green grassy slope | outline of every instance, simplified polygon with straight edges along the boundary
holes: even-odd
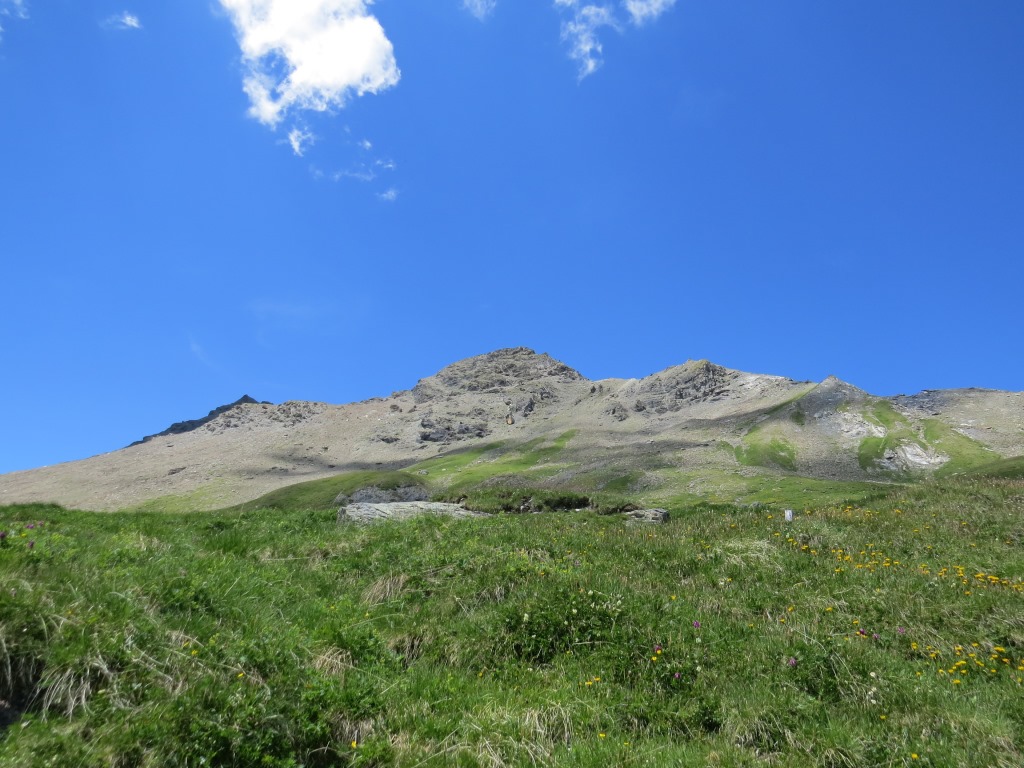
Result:
[[[980,477],[1007,478],[1024,478],[1024,456],[1005,459],[984,464],[977,466],[971,469],[968,474]]]
[[[827,504],[802,511],[787,525],[778,508],[699,505],[673,508],[673,521],[661,527],[629,527],[616,517],[570,512],[455,521],[435,518],[370,527],[338,526],[331,511],[282,507],[193,514],[93,514],[36,506],[0,508],[0,697],[0,715],[15,722],[0,733],[0,766],[448,766],[452,765],[683,766],[987,766],[1024,764],[1024,526],[1020,517],[1021,479],[961,476],[899,488],[868,506]]]

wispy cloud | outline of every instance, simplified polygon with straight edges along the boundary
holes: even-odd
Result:
[[[4,17],[19,19],[27,19],[28,15],[27,4],[22,0],[0,0],[0,20]],[[0,23],[0,41],[2,41],[4,28]]]
[[[397,189],[393,188],[389,188],[389,189],[377,195],[378,199],[384,202],[395,202],[397,199],[399,194]]]
[[[368,12],[369,0],[218,0],[229,14],[236,29],[246,71],[243,86],[251,102],[249,113],[265,125],[274,127],[289,113],[295,110],[325,111],[343,107],[352,94],[360,96],[385,90],[395,85],[400,78],[391,43],[377,19]]]
[[[196,360],[205,366],[212,369],[217,369],[217,366],[209,356],[203,346],[192,337],[190,335],[189,340],[189,349],[191,353]]]
[[[295,127],[288,134],[288,141],[295,155],[302,158],[307,147],[315,143],[317,137],[306,129]]]
[[[649,21],[654,20],[674,5],[677,0],[625,0],[624,4],[634,24],[641,25]]]
[[[497,0],[463,0],[463,7],[478,19],[482,21],[488,17],[493,11],[497,4]]]
[[[110,29],[123,30],[137,30],[142,29],[142,25],[138,16],[127,11],[110,16],[103,21],[103,26]]]
[[[555,7],[570,16],[562,24],[561,32],[562,40],[568,44],[570,58],[578,64],[578,76],[581,80],[594,73],[603,64],[603,49],[599,34],[602,29],[607,27],[619,32],[623,32],[625,20],[622,11],[631,23],[638,27],[655,20],[675,5],[676,0],[622,0],[619,10],[608,2],[584,2],[580,0],[554,0]]]
[[[595,72],[602,64],[603,49],[597,32],[603,27],[618,28],[618,23],[611,7],[606,5],[582,4],[577,0],[555,0],[555,6],[571,13],[571,18],[563,22],[561,30],[562,40],[570,45],[569,56],[578,64],[578,75],[581,80]]]

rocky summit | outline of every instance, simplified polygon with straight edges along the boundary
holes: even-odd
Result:
[[[589,380],[565,363],[523,347],[499,350],[453,363],[406,391],[347,405],[291,401],[276,405],[246,396],[199,419],[183,421],[123,449],[74,462],[0,476],[0,503],[43,501],[96,510],[147,507],[213,509],[251,500],[291,484],[363,470],[402,469],[428,476],[434,489],[473,478],[484,484],[529,484],[540,488],[628,493],[655,507],[681,500],[750,501],[800,488],[841,490],[848,484],[912,482],[921,478],[964,471],[1024,452],[1024,393],[976,389],[929,391],[907,396],[877,397],[831,376],[819,383],[731,370],[705,360],[690,361],[638,379]]]

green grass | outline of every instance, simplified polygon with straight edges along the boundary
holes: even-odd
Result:
[[[869,470],[877,469],[877,463],[881,461],[887,451],[897,449],[900,445],[911,442],[949,457],[948,461],[936,471],[936,475],[941,476],[959,473],[994,461],[998,458],[998,454],[976,441],[958,432],[937,418],[924,420],[922,434],[918,434],[906,419],[885,402],[877,402],[863,415],[870,421],[887,429],[884,437],[865,437],[858,447],[858,460],[862,469]],[[901,473],[887,473],[899,479]]]
[[[220,481],[214,481],[200,486],[190,493],[180,494],[169,494],[154,498],[130,508],[125,511],[148,512],[185,512],[199,508],[211,508],[223,503],[227,489],[224,483]]]
[[[996,461],[1000,457],[995,452],[976,441],[954,430],[946,424],[936,419],[925,420],[924,438],[937,450],[949,456],[951,460],[938,470],[939,475],[951,474],[964,471]]]
[[[895,450],[907,442],[913,442],[925,447],[908,420],[893,408],[887,401],[875,401],[861,414],[867,421],[885,429],[885,435],[880,437],[873,436],[862,439],[858,447],[858,461],[861,468],[867,471],[878,470],[878,464],[884,457],[887,451]],[[885,472],[885,475],[894,479],[903,479],[904,472]]]
[[[639,470],[620,474],[616,474],[602,484],[602,490],[613,493],[625,494],[632,490],[636,483],[643,478],[644,473]]]
[[[882,437],[867,437],[862,439],[858,447],[858,461],[861,468],[865,470],[875,469],[877,465],[884,457],[887,451],[894,450],[899,447],[901,441],[891,436],[887,435]]]
[[[996,461],[978,466],[970,470],[969,474],[979,477],[1008,478],[1011,479],[1024,478],[1024,456],[1019,456]]]
[[[872,498],[895,487],[889,483],[823,480],[767,471],[762,474],[747,476],[734,472],[704,470],[687,472],[659,472],[664,481],[663,487],[647,492],[641,497],[643,504],[651,506],[680,507],[696,505],[705,502],[724,504],[770,504],[780,508],[804,509]],[[688,487],[694,482],[698,483],[694,489]]]
[[[744,444],[735,448],[735,457],[739,463],[748,466],[770,467],[775,466],[792,471],[796,471],[796,449],[792,444],[780,437],[767,438],[759,433],[751,432],[744,439]]]
[[[426,471],[432,484],[452,488],[469,488],[491,478],[502,475],[529,477],[534,480],[556,474],[562,467],[557,460],[578,431],[570,430],[550,441],[538,438],[518,446],[508,446],[503,443],[489,444],[476,449],[446,455],[420,462],[408,468],[410,472]]]
[[[206,513],[86,513],[45,506],[0,507],[0,697],[16,722],[0,733],[0,766],[399,766],[851,766],[1008,766],[1024,764],[1024,532],[1020,460],[990,466],[995,477],[964,475],[897,488],[870,503],[811,505],[787,525],[778,506],[673,506],[669,525],[633,528],[614,516],[569,512],[462,520],[432,518],[368,527],[335,524],[333,510],[316,511],[315,494],[292,496],[306,508],[269,507]]]
[[[884,428],[890,432],[906,429],[910,426],[910,422],[889,403],[881,400],[875,400],[863,415],[868,420]]]

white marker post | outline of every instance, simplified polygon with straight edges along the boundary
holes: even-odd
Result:
[[[793,522],[793,510],[787,508],[784,513],[786,522]]]

